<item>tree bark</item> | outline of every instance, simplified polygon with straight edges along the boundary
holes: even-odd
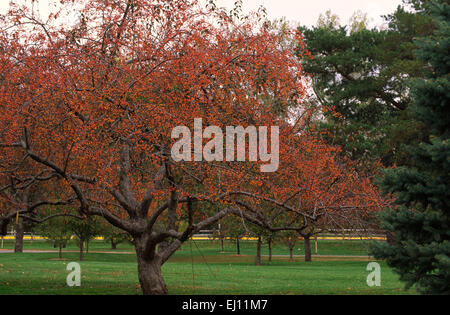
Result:
[[[59,244],[59,251],[58,255],[59,253],[59,258],[62,259],[62,250],[63,244],[62,246],[62,241],[60,241]]]
[[[158,251],[161,252],[165,251],[169,246],[169,242],[168,241],[164,241],[158,244]]]
[[[19,217],[18,221],[16,225],[15,245],[14,250],[15,253],[22,253],[23,251],[23,247],[24,229],[23,218]]]
[[[289,255],[291,262],[293,259],[293,250],[294,248],[293,247],[289,247]]]
[[[79,244],[80,248],[79,259],[81,261],[83,261],[84,245],[84,240],[80,239],[80,246]]]
[[[156,260],[148,260],[143,257],[138,257],[138,272],[139,280],[143,294],[146,295],[164,295],[168,294],[168,290],[162,276],[161,269],[161,264]]]
[[[237,251],[237,255],[238,255],[242,254],[240,252],[240,244],[239,237],[240,236],[236,237],[236,243]]]
[[[145,252],[145,244],[141,240],[137,239],[135,243],[136,251],[137,255],[138,271],[138,276],[141,288],[144,295],[164,295],[168,294],[168,290],[163,278],[161,270],[162,264],[162,260],[160,256],[154,252],[150,254]]]
[[[304,236],[304,242],[305,258],[305,262],[311,262],[312,260],[311,248],[310,241],[310,236],[308,235],[309,236]]]
[[[315,253],[317,256],[318,252],[318,244],[317,235],[315,238]]]
[[[271,262],[272,260],[272,240],[270,237],[268,240],[268,253],[269,251],[268,261]]]
[[[117,250],[117,243],[113,241],[115,240],[111,239],[111,249],[115,250],[116,248]]]
[[[260,266],[261,264],[261,242],[262,244],[261,236],[258,236],[257,244],[257,248],[256,257],[255,265]]]

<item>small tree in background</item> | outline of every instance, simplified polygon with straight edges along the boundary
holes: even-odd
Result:
[[[101,225],[98,218],[88,217],[82,220],[77,219],[73,219],[73,218],[68,221],[68,225],[70,230],[72,234],[76,236],[76,242],[80,250],[80,255],[79,257],[81,262],[83,259],[85,245],[86,247],[86,254],[88,251],[88,247],[89,241],[93,239],[93,238],[101,233]]]
[[[230,238],[235,241],[236,247],[236,251],[237,255],[240,255],[241,253],[240,243],[240,239],[245,235],[247,231],[242,218],[237,217],[233,216],[229,216],[221,220],[221,230],[224,236]]]
[[[268,261],[271,262],[272,260],[272,246],[277,239],[277,236],[276,232],[274,232],[268,231],[266,236],[266,240],[268,247]]]
[[[259,267],[262,263],[261,252],[263,243],[263,239],[267,233],[267,230],[256,225],[250,225],[249,227],[250,235],[251,235],[257,238],[256,242],[256,246],[255,265]]]
[[[69,219],[66,217],[58,217],[51,220],[43,222],[36,226],[36,231],[42,236],[52,243],[54,248],[58,248],[58,255],[61,260],[62,256],[62,249],[66,247],[71,238],[72,232],[69,225]]]
[[[288,247],[290,260],[293,260],[294,257],[293,252],[297,243],[299,239],[299,235],[297,232],[293,231],[284,231],[280,233],[280,242]]]
[[[104,237],[105,241],[109,242],[111,245],[111,249],[114,249],[113,250],[117,249],[117,245],[127,241],[131,241],[130,236],[125,232],[124,231],[113,226],[108,225],[103,227],[102,234]]]

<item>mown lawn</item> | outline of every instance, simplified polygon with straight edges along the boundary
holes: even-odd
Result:
[[[397,276],[381,261],[381,287],[369,288],[366,283],[366,278],[369,273],[366,269],[369,258],[349,257],[314,257],[312,263],[304,263],[301,256],[291,261],[286,257],[275,256],[269,264],[267,257],[263,257],[263,266],[254,266],[254,242],[242,242],[241,247],[242,256],[236,256],[233,242],[226,242],[225,252],[221,252],[217,242],[195,241],[187,244],[164,265],[163,274],[171,294],[247,294],[251,295],[272,294],[414,294],[414,291],[405,292]],[[78,253],[65,251],[61,261],[56,253],[32,253],[14,254],[0,253],[0,294],[141,294],[138,282],[135,254],[89,253],[81,263],[81,287],[67,287],[66,278],[69,273],[65,268],[69,262],[78,261]],[[364,254],[365,243],[356,241],[336,242],[322,241],[320,254],[330,253],[336,255],[355,255]],[[101,242],[92,242],[90,251],[110,251],[108,244]],[[44,242],[39,246],[35,243],[25,245],[25,249],[51,249],[50,245]],[[286,255],[288,251],[282,246],[278,246],[274,248],[274,255]],[[132,251],[132,246],[123,243],[117,251]],[[76,250],[75,245],[69,245],[66,251]],[[302,253],[301,246],[297,254]]]
[[[340,241],[318,240],[318,250],[317,254],[322,255],[367,255],[369,241],[351,240]],[[222,250],[219,240],[210,241],[193,241],[185,244],[182,251],[185,254],[190,254],[191,247],[194,255],[216,255],[221,254]],[[39,240],[30,241],[25,239],[24,244],[24,250],[57,250],[53,247],[51,242]],[[241,241],[240,246],[241,254],[246,255],[254,255],[256,250],[256,241]],[[89,244],[89,250],[94,252],[97,251],[111,251],[111,245],[104,241],[91,241]],[[282,244],[277,244],[273,246],[272,255],[289,255],[289,251],[286,245]],[[224,254],[237,254],[236,245],[234,241],[226,240],[224,243]],[[134,247],[128,243],[120,243],[115,251],[119,251],[134,252]],[[303,244],[300,240],[294,251],[294,255],[304,255]],[[74,241],[70,241],[67,246],[63,251],[77,251],[78,249]],[[14,249],[14,240],[4,240],[3,249]],[[262,248],[262,255],[268,255],[268,248],[265,243]],[[312,253],[315,254],[315,247],[314,241],[311,241]]]

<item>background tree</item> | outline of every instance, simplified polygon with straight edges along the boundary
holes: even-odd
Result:
[[[79,260],[82,261],[84,256],[84,249],[88,254],[89,242],[91,240],[102,232],[100,221],[99,223],[100,218],[90,217],[86,217],[81,220],[79,219],[72,218],[67,222],[68,228],[71,232],[74,237],[75,235],[75,241],[79,248]]]
[[[280,233],[279,238],[280,242],[285,245],[286,245],[289,251],[289,256],[290,260],[294,260],[294,255],[293,253],[296,245],[299,239],[299,235],[297,232],[293,231],[284,231]]]
[[[125,232],[122,230],[108,224],[105,224],[102,228],[101,230],[105,240],[111,244],[111,249],[115,250],[119,244],[126,242],[131,242],[130,236]]]
[[[272,250],[273,246],[277,241],[278,240],[278,236],[276,232],[268,231],[267,230],[266,236],[266,240],[268,248],[268,261],[271,262],[272,260],[273,254]]]
[[[15,223],[15,239],[14,252],[23,252],[23,242],[25,227],[30,227],[34,224],[43,222],[59,216],[72,216],[77,217],[72,214],[62,213],[55,213],[49,214],[45,217],[39,217],[37,211],[41,208],[51,206],[61,206],[70,204],[71,200],[63,200],[51,201],[51,198],[46,199],[44,195],[38,188],[38,183],[42,181],[46,184],[53,176],[47,177],[40,174],[29,177],[21,177],[19,172],[13,176],[8,175],[1,178],[6,181],[0,189],[0,204],[2,205],[0,215],[0,235],[6,235],[8,224]],[[51,189],[57,190],[52,184]]]
[[[369,19],[367,13],[361,12],[363,11],[357,10],[359,11],[354,12],[350,19],[349,18],[349,23],[350,33],[353,33],[361,31],[368,29]]]
[[[221,230],[224,237],[227,237],[234,241],[236,248],[236,254],[241,256],[241,251],[240,242],[241,238],[248,232],[242,217],[236,216],[228,216],[221,220]]]
[[[61,260],[62,256],[62,250],[66,247],[72,236],[72,231],[69,225],[69,218],[65,217],[60,217],[52,219],[51,221],[46,221],[39,224],[35,227],[37,233],[48,240],[52,245],[53,247],[58,249],[58,255]]]
[[[333,14],[331,10],[327,10],[325,13],[321,13],[317,21],[317,26],[321,28],[335,29],[339,27],[340,27],[341,23],[339,16],[335,14]]]
[[[417,42],[418,48],[417,55],[425,63],[424,71],[427,75],[427,79],[416,79],[412,85],[414,101],[412,108],[416,117],[428,126],[432,134],[428,140],[415,147],[409,147],[412,163],[396,168],[387,170],[381,185],[385,192],[396,195],[396,206],[383,212],[382,219],[385,228],[394,235],[391,243],[377,243],[371,251],[375,257],[386,260],[400,275],[401,280],[405,281],[407,288],[416,285],[420,292],[428,294],[450,294],[450,166],[448,157],[450,156],[450,101],[449,97],[450,85],[450,57],[448,53],[450,46],[450,5],[446,3],[430,5],[428,9],[433,15],[436,30],[432,36],[426,37]]]
[[[404,143],[416,144],[427,137],[427,128],[423,123],[414,119],[410,108],[411,100],[408,83],[409,78],[422,76],[422,62],[415,57],[413,39],[419,36],[425,36],[433,31],[433,24],[425,11],[409,11],[403,7],[399,7],[396,12],[385,17],[388,26],[386,30],[368,29],[364,16],[356,16],[348,27],[334,23],[330,12],[328,22],[319,21],[318,26],[310,28],[304,27],[300,28],[305,38],[305,42],[313,57],[305,59],[305,70],[312,74],[312,85],[315,96],[324,109],[324,119],[318,123],[319,130],[324,130],[324,138],[330,143],[336,144],[342,147],[342,153],[354,160],[360,161],[361,167],[370,169],[372,162],[380,160],[386,166],[404,162],[410,157],[403,149]]]
[[[226,236],[223,230],[224,227],[223,226],[221,222],[222,221],[219,221],[216,228],[213,231],[213,236],[214,240],[218,239],[219,240],[220,248],[222,253],[225,251],[224,246],[224,244]]]
[[[255,261],[255,265],[258,266],[262,265],[262,247],[264,243],[267,243],[268,237],[275,233],[268,230],[263,227],[257,225],[249,224],[248,229],[248,236],[252,236],[256,238],[256,250]]]

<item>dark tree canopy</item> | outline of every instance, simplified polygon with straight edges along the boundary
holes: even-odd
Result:
[[[394,13],[385,17],[388,27],[382,30],[364,28],[352,30],[344,26],[338,26],[332,23],[322,23],[317,27],[300,29],[304,35],[306,45],[314,57],[305,59],[305,70],[312,74],[314,91],[318,101],[326,110],[325,115],[326,121],[319,124],[321,129],[327,130],[328,134],[326,138],[329,142],[341,145],[344,153],[354,159],[359,159],[364,166],[380,159],[387,166],[397,163],[406,163],[409,158],[402,148],[405,143],[413,144],[425,139],[428,132],[425,123],[415,120],[410,107],[412,102],[410,92],[409,79],[423,76],[423,61],[416,58],[414,38],[430,35],[434,26],[427,12],[412,11],[400,6]]]
[[[411,166],[398,167],[387,171],[381,185],[384,191],[395,195],[397,199],[397,206],[384,212],[382,216],[384,227],[395,235],[392,244],[378,244],[372,249],[375,257],[385,259],[399,274],[408,287],[415,285],[422,293],[435,294],[450,294],[450,165],[449,161],[450,151],[450,83],[449,79],[450,59],[448,52],[450,47],[450,6],[446,4],[434,4],[428,9],[432,12],[437,29],[432,36],[425,37],[417,42],[419,58],[426,64],[428,75],[426,79],[416,79],[412,85],[412,93],[414,100],[412,107],[415,117],[430,127],[432,134],[427,141],[409,149],[413,162]]]

